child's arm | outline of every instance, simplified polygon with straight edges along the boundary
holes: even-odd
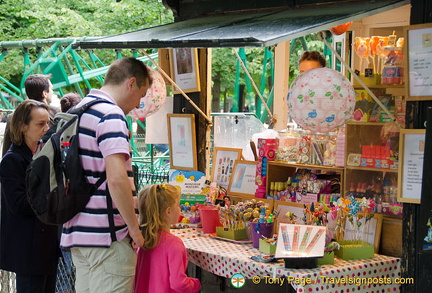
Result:
[[[201,289],[201,285],[199,280],[195,278],[188,277],[185,272],[187,268],[188,263],[188,259],[186,254],[186,250],[182,241],[178,238],[173,241],[171,245],[171,249],[168,250],[169,273],[170,279],[170,288],[180,293],[196,293]]]

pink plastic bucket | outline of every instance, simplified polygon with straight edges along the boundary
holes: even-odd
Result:
[[[219,219],[218,209],[214,209],[216,208],[209,206],[205,206],[200,208],[199,208],[201,220],[203,231],[205,233],[215,233],[216,231],[216,227],[218,226],[222,226]]]

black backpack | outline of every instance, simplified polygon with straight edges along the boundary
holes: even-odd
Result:
[[[99,180],[94,184],[90,184],[87,179],[79,157],[79,144],[78,139],[79,121],[82,114],[94,104],[102,102],[111,103],[103,99],[95,99],[83,105],[71,109],[66,113],[58,113],[55,117],[55,123],[48,131],[53,133],[44,145],[40,152],[34,155],[33,160],[28,167],[26,177],[27,191],[28,199],[32,208],[36,215],[43,223],[59,225],[68,221],[84,209],[90,198],[95,191],[106,179],[106,172],[104,172]],[[111,199],[108,194],[107,199]]]

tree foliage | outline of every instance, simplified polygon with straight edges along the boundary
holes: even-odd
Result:
[[[163,24],[173,22],[172,12],[164,7],[161,0],[123,0],[118,2],[114,0],[24,0],[0,0],[0,41],[6,42],[28,40],[72,37],[76,38],[105,36],[138,30]],[[23,73],[23,55],[19,50],[9,50],[8,54],[0,63],[0,70],[2,77],[16,82]],[[37,57],[35,50],[30,50],[30,58],[34,61]]]

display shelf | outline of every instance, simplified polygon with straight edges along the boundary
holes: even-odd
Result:
[[[270,191],[270,182],[283,182],[287,181],[288,177],[293,177],[297,170],[298,169],[317,170],[321,172],[321,174],[331,174],[338,175],[341,183],[341,192],[343,189],[343,176],[345,168],[341,167],[323,166],[319,165],[297,164],[293,164],[281,161],[272,161],[268,162],[267,171],[267,195]]]
[[[405,88],[405,85],[403,84],[395,84],[393,85],[368,85],[367,87],[370,89],[384,89],[401,88]],[[353,86],[357,91],[357,89],[360,90],[365,88],[360,85],[357,85],[357,84]]]
[[[374,168],[362,167],[348,166],[344,169],[349,170],[355,170],[364,171],[381,172],[398,173],[398,169],[386,169]]]

